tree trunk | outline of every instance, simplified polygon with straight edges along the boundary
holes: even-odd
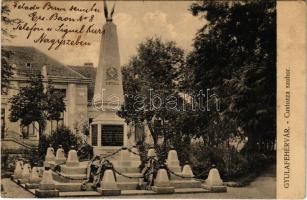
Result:
[[[158,135],[156,134],[155,133],[152,126],[151,122],[147,122],[148,127],[153,138],[154,146],[157,147],[158,143]]]
[[[44,152],[41,151],[45,148],[41,145],[43,145],[42,141],[42,137],[44,133],[44,131],[46,127],[46,122],[43,120],[38,120],[37,123],[38,121],[39,135],[39,156],[42,157],[44,157],[42,156],[46,153]]]
[[[50,133],[52,133],[53,124],[53,120],[51,118],[50,122],[51,128],[50,129]]]

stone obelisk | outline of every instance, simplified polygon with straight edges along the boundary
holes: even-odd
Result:
[[[96,75],[94,97],[92,102],[97,113],[91,125],[91,140],[94,147],[94,154],[100,154],[108,152],[113,149],[117,149],[118,147],[125,146],[127,142],[126,124],[122,118],[118,117],[116,113],[119,109],[124,100],[122,80],[120,65],[120,59],[118,39],[116,26],[111,19],[114,12],[114,5],[109,17],[106,3],[104,0],[104,11],[106,22],[103,27],[104,32],[102,35],[100,47],[99,61]]]

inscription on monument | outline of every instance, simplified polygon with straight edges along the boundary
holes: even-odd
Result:
[[[101,130],[101,146],[123,146],[123,125],[102,125]]]

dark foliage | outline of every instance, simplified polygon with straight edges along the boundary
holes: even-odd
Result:
[[[45,154],[50,144],[51,144],[55,151],[59,148],[59,145],[62,145],[62,149],[63,148],[66,155],[73,145],[76,150],[81,146],[82,138],[79,136],[73,133],[72,132],[70,129],[64,126],[61,126],[59,127],[49,135],[47,135],[46,140],[46,146],[44,146],[43,145],[42,150],[44,153]]]
[[[202,121],[200,130],[204,130],[200,135],[208,145],[218,146],[224,140],[236,136],[243,137],[248,137],[247,152],[257,150],[260,143],[271,141],[275,141],[276,133],[276,36],[276,1],[267,1],[263,0],[251,1],[235,1],[231,2],[227,1],[207,1],[207,0],[191,4],[191,11],[193,15],[201,15],[208,23],[198,32],[194,41],[194,50],[189,54],[185,71],[190,72],[190,76],[185,77],[183,87],[187,91],[193,90],[195,94],[200,90],[205,90],[209,88],[218,96],[221,104],[220,111],[212,112],[208,115],[200,113],[199,117]],[[216,138],[221,139],[221,141],[215,141]]]
[[[20,121],[20,126],[27,126],[33,122],[37,122],[38,126],[39,137],[40,139],[39,143],[43,142],[43,137],[46,126],[47,120],[57,120],[60,118],[60,114],[65,111],[64,95],[54,89],[50,84],[50,81],[46,91],[44,91],[43,76],[39,73],[29,74],[29,85],[24,87],[20,88],[19,93],[11,97],[8,101],[11,103],[10,114],[10,121],[15,122]],[[39,144],[39,150],[41,147],[44,144]],[[38,153],[42,153],[41,151]]]
[[[7,94],[7,92],[10,87],[10,79],[13,75],[13,70],[14,70],[12,66],[8,63],[8,60],[10,56],[12,53],[11,51],[8,51],[2,48],[1,49],[1,94]]]

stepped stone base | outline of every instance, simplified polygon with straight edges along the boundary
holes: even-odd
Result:
[[[67,166],[65,165],[61,166],[61,172],[65,173],[66,174],[86,174],[87,172],[87,165],[83,164],[83,165],[72,167]]]
[[[202,186],[201,182],[200,181],[192,180],[174,180],[170,181],[171,186],[175,187],[176,188],[201,188]]]
[[[227,187],[225,186],[211,186],[204,184],[202,184],[202,188],[210,191],[211,192],[217,192],[215,193],[222,192],[227,192]]]
[[[136,190],[138,186],[138,183],[140,182],[117,182],[118,187],[122,190]]]
[[[152,186],[152,190],[157,193],[160,194],[173,194],[175,192],[175,188],[173,187],[162,187]]]
[[[140,178],[143,178],[141,173],[122,173],[125,175],[130,177],[134,177],[133,178],[129,178],[122,176],[118,174],[116,174],[116,178],[117,182],[138,182]]]
[[[37,183],[26,183],[25,186],[26,189],[38,189],[39,188],[39,184]]]
[[[57,190],[44,190],[36,189],[35,192],[35,196],[41,198],[46,198],[55,197],[59,197],[59,191]]]
[[[133,167],[137,168],[141,165],[141,161],[131,161],[131,167]]]
[[[69,167],[79,167],[79,162],[66,162],[66,166]]]
[[[56,166],[55,161],[44,161],[43,163],[44,167],[50,167],[52,169]]]
[[[55,160],[55,165],[61,165],[66,163],[66,159],[61,159],[63,160]]]
[[[130,167],[118,166],[114,165],[116,170],[122,173],[139,173],[140,171],[138,167]]]
[[[17,182],[18,179],[14,177],[16,176],[12,175],[11,176],[11,180],[16,180],[13,182]]]
[[[81,183],[65,183],[55,182],[55,185],[56,189],[60,191],[61,192],[79,191],[81,191]]]
[[[178,164],[178,166],[168,166],[169,169],[177,174],[181,174],[181,168]]]
[[[97,191],[104,196],[117,196],[121,195],[121,190],[119,189],[104,189],[98,188]]]
[[[80,183],[83,181],[83,177],[85,181],[85,179],[86,175],[82,175],[82,179],[80,180],[76,179],[78,180],[73,180],[69,178],[61,176],[55,173],[51,174],[53,175],[53,180],[57,182],[66,183]],[[74,177],[78,177],[79,176],[80,178],[80,175],[74,175]],[[71,175],[67,176],[70,177],[71,177]],[[62,173],[59,174],[63,175]]]

